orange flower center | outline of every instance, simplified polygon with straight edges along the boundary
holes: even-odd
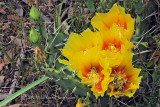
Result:
[[[118,18],[117,23],[116,21],[117,26],[121,27],[123,29],[127,29],[127,25],[125,21],[124,22],[122,21]]]
[[[96,84],[100,82],[101,78],[99,74],[98,75],[98,71],[97,68],[93,67],[89,70],[91,71],[87,74],[87,77],[91,80],[91,84]]]
[[[120,52],[121,46],[120,44],[116,44],[112,43],[114,44],[109,44],[105,42],[104,41],[103,48],[104,50],[108,50],[114,53],[118,52],[119,50]]]
[[[126,75],[124,74],[120,74],[120,72],[116,74],[111,74],[112,77],[114,77],[113,83],[112,81],[114,87],[114,91],[121,91],[122,92],[124,88],[127,81],[126,77],[125,79]]]
[[[116,45],[113,45],[113,44],[109,46],[109,50],[114,53],[118,52],[118,48],[117,50]]]

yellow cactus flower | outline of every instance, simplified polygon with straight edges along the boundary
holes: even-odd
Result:
[[[108,87],[108,85],[110,78],[111,68],[110,68],[108,63],[101,59],[100,60],[100,55],[96,47],[94,48],[92,48],[87,51],[86,54],[82,54],[82,53],[77,54],[75,58],[69,62],[73,65],[74,65],[77,71],[78,76],[81,78],[82,82],[83,83],[88,85],[91,86],[91,90],[97,99],[99,95],[100,96],[103,96]],[[104,62],[106,63],[101,63]]]
[[[79,101],[76,105],[76,107],[83,107],[83,105],[82,101]]]
[[[120,65],[116,67],[116,66],[112,68],[112,72],[110,76],[111,82],[109,83],[107,93],[108,95],[117,97],[124,96],[132,97],[136,91],[139,87],[140,81],[142,77],[141,75],[139,78],[139,74],[141,70],[142,69],[134,68],[132,64],[132,60],[133,54],[131,53],[126,53],[126,54],[122,60]]]
[[[114,66],[119,65],[121,59],[124,53],[129,52],[130,52],[131,48],[134,47],[133,43],[128,41],[124,36],[122,36],[121,32],[119,30],[118,31],[116,27],[113,27],[113,28],[107,31],[101,31],[100,34],[101,39],[99,39],[99,42],[100,50],[103,50],[101,51],[100,52],[102,56],[100,56],[104,59],[105,57],[108,61],[111,67]]]
[[[134,31],[134,26],[135,20],[129,15],[131,14],[125,14],[125,9],[122,7],[116,4],[110,9],[111,10],[107,13],[96,13],[96,16],[93,17],[91,21],[91,24],[100,31],[105,31],[109,30],[113,28],[112,26],[117,26],[119,31],[122,32],[123,36],[125,36],[129,41],[132,36]]]
[[[62,50],[61,48],[62,55],[66,57],[69,60],[74,59],[72,58],[76,55],[74,54],[81,53],[85,54],[88,50],[89,49],[94,47],[98,45],[99,32],[93,32],[89,29],[86,30],[80,34],[81,35],[75,33],[71,33],[71,35],[69,37],[67,44],[65,44],[65,46]],[[61,60],[59,59],[60,62],[64,64],[69,65],[70,63],[66,60]]]
[[[59,62],[69,66],[70,70],[76,70],[77,75],[81,80],[81,82],[91,87],[91,90],[97,99],[99,96],[103,96],[106,91],[108,95],[117,97],[124,96],[132,97],[136,91],[139,87],[140,81],[142,77],[139,74],[141,70],[133,67],[132,62],[133,52],[132,54],[130,49],[134,47],[133,43],[129,41],[133,35],[134,29],[134,24],[135,20],[128,14],[125,14],[125,9],[115,4],[108,13],[97,13],[95,17],[91,20],[91,24],[92,24],[94,28],[99,29],[92,32],[89,28],[80,34],[72,33],[69,38],[67,43],[63,49],[61,49],[62,55],[68,59],[59,59]],[[82,102],[76,104],[78,105],[82,105]]]

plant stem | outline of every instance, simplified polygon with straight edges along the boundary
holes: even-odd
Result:
[[[44,81],[48,79],[50,77],[44,76],[43,77],[37,80],[23,88],[10,96],[4,100],[0,102],[0,107],[6,104],[20,95],[32,88]]]

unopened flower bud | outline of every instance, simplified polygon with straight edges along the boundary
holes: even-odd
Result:
[[[36,7],[32,5],[32,7],[29,14],[30,18],[34,20],[38,20],[41,14],[41,13]]]
[[[40,33],[35,30],[36,29],[31,29],[30,32],[30,41],[33,43],[39,42],[38,41],[40,38]]]

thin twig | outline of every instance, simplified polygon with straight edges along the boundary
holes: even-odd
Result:
[[[154,11],[154,12],[147,16],[143,19],[142,18],[141,22],[150,17],[159,13],[156,13],[156,11]]]
[[[112,98],[125,105],[128,107],[132,107],[123,102],[113,97]]]
[[[141,38],[142,37],[138,43],[136,45],[134,49],[136,49],[140,43],[143,39],[145,35],[149,33],[152,29],[156,27],[158,25],[153,26],[153,27],[143,34],[142,34]]]
[[[159,49],[159,47],[157,47],[155,51],[150,58],[150,61],[152,59],[155,54]]]
[[[146,51],[142,51],[134,54],[135,55],[142,54],[153,51],[151,50],[144,50]]]

